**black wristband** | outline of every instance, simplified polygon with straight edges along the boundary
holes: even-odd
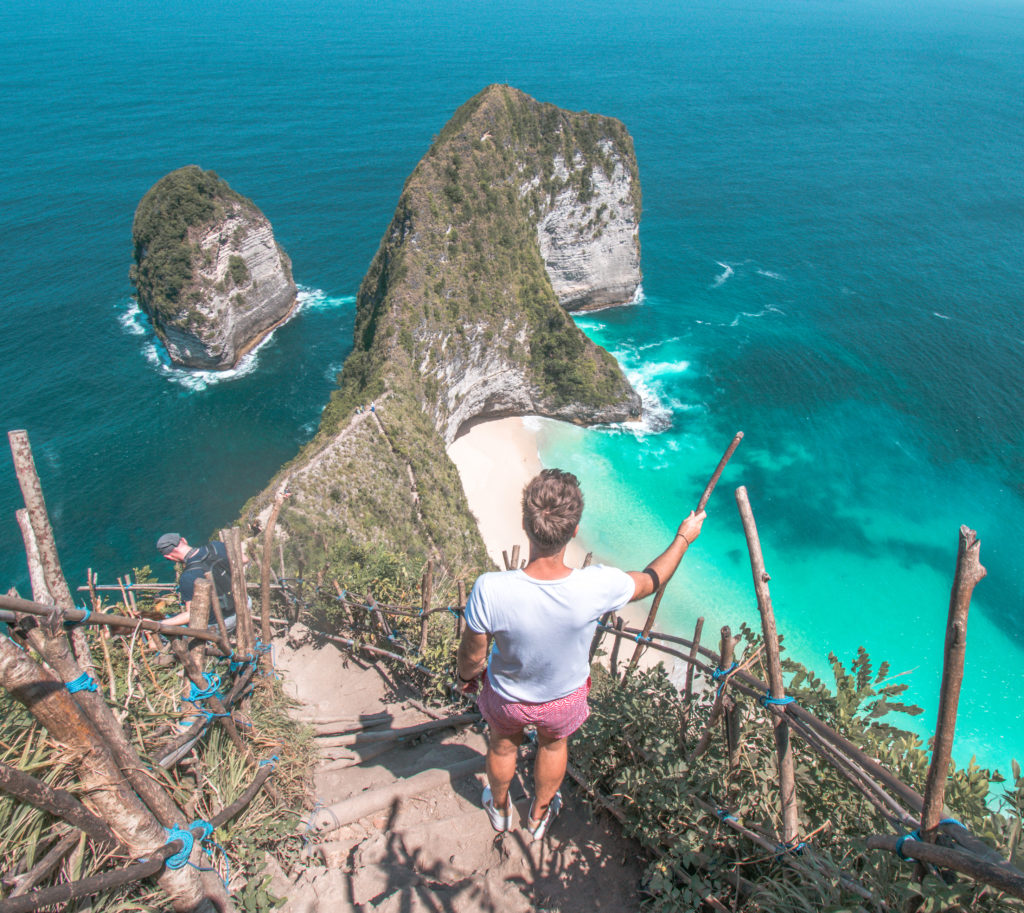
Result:
[[[656,592],[660,589],[661,583],[658,575],[650,566],[644,569],[643,573],[647,574],[651,579],[654,585],[654,591]]]
[[[462,683],[467,684],[473,681],[477,678],[479,674],[472,676],[468,679],[464,678],[457,672],[457,677]]]

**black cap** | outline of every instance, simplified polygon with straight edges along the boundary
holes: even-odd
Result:
[[[171,551],[178,546],[182,539],[181,535],[177,533],[165,533],[159,537],[156,543],[156,548],[161,554],[165,556]]]

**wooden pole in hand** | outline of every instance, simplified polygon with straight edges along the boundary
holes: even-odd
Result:
[[[758,606],[761,617],[768,671],[770,692],[769,699],[778,702],[785,698],[777,631],[768,584],[770,577],[766,571],[756,527],[746,488],[741,486],[735,494],[746,537]],[[783,827],[783,842],[788,847],[796,838],[799,824],[795,784],[795,774],[788,722],[783,714],[772,714],[772,719],[777,751],[780,782],[780,793]]]
[[[959,546],[954,580],[949,605],[938,713],[932,756],[924,790],[921,824],[921,835],[926,842],[934,843],[943,808],[945,788],[949,770],[965,657],[968,614],[974,587],[986,576],[986,570],[980,563],[980,543],[974,530],[962,525],[959,531]]]
[[[640,636],[638,637],[637,644],[623,678],[628,677],[635,668],[644,649],[644,642],[648,638],[656,617],[668,580],[664,580],[661,584],[656,593]],[[743,432],[737,432],[718,464],[698,502],[695,513],[704,510],[721,476],[724,469],[742,440]]]

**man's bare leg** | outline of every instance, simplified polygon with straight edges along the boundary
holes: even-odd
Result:
[[[568,758],[568,738],[553,739],[538,732],[538,748],[535,764],[535,797],[529,825],[532,830],[544,816],[550,803],[562,784],[566,770]]]
[[[515,774],[518,750],[524,736],[521,731],[514,736],[503,736],[490,732],[486,760],[486,772],[495,808],[505,813],[509,813],[510,807],[508,792],[510,784]]]

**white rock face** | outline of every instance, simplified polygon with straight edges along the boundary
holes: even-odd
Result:
[[[612,423],[639,418],[642,407],[639,395],[629,390],[620,402],[594,407],[575,402],[558,407],[553,405],[528,377],[522,359],[510,359],[503,348],[493,345],[488,326],[465,327],[465,342],[450,347],[442,364],[429,371],[437,380],[446,397],[434,414],[435,424],[448,447],[467,423],[510,416],[541,415],[581,424]],[[515,337],[516,345],[529,346],[528,332],[522,328]],[[506,323],[504,330],[510,334],[513,328]]]
[[[550,282],[562,305],[569,311],[588,310],[628,303],[634,296],[641,281],[638,215],[633,200],[631,178],[614,145],[608,140],[599,144],[607,161],[612,164],[611,174],[606,174],[599,162],[587,163],[577,154],[572,171],[587,169],[591,191],[585,202],[581,202],[578,186],[572,182],[563,188],[538,223],[537,238]],[[555,158],[555,174],[564,182],[571,172],[561,155]]]
[[[199,299],[191,305],[201,316],[200,321],[190,320],[187,325],[166,323],[160,326],[169,355],[174,362],[189,367],[209,369],[227,369],[233,367],[243,355],[290,315],[296,303],[296,287],[292,277],[290,260],[276,242],[269,222],[259,211],[234,204],[223,221],[201,232],[190,232],[190,241],[199,248],[198,262],[194,261],[194,284],[182,293],[183,300],[198,292]]]

